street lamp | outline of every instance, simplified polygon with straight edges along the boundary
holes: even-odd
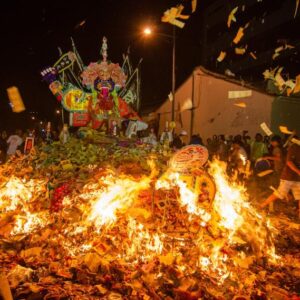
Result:
[[[150,27],[146,27],[143,32],[144,35],[147,36],[151,35],[152,33],[152,29]]]
[[[175,97],[176,77],[176,30],[174,25],[173,27],[173,33],[172,35],[162,34],[156,33],[159,35],[166,37],[172,38],[172,100],[171,98],[172,104],[172,120],[174,123],[175,119]],[[145,27],[143,31],[144,36],[148,37],[149,36],[153,34],[151,27]]]

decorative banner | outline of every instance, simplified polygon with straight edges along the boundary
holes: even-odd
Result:
[[[247,90],[243,91],[228,91],[228,98],[231,99],[244,98],[253,96],[252,95],[252,90]]]
[[[18,113],[23,112],[25,109],[25,107],[21,96],[19,91],[17,87],[13,86],[14,87],[7,88],[7,92],[13,112]]]
[[[92,97],[92,94],[86,93],[82,90],[78,88],[74,87],[70,87],[70,88],[63,92],[63,99],[62,103],[64,107],[67,111],[71,112],[88,111],[89,101]]]
[[[74,53],[73,52],[69,52],[60,57],[60,58],[54,65],[55,69],[60,73],[64,72],[67,69],[71,68],[73,64],[76,59],[76,57]]]
[[[207,162],[209,154],[207,149],[203,146],[197,145],[190,145],[183,148],[176,153],[174,155],[171,159],[169,163],[170,167],[176,171],[182,173],[188,172],[192,169],[199,169]]]
[[[273,133],[269,128],[265,122],[260,125],[261,129],[265,132],[267,136],[269,136],[273,135]]]
[[[72,112],[74,113],[70,113],[70,115],[69,122],[70,126],[78,127],[85,126],[89,123],[90,119],[90,116],[88,112]]]
[[[62,84],[58,81],[56,81],[56,80],[52,82],[49,86],[49,88],[54,96],[55,96],[58,101],[61,102],[63,98],[63,88]]]
[[[34,137],[26,137],[24,149],[24,154],[28,154],[34,146]]]
[[[130,64],[128,55],[125,63],[129,68],[129,73],[125,74],[124,70],[117,64],[111,63],[108,59],[108,49],[107,40],[104,36],[101,50],[102,60],[92,63],[85,67],[76,48],[73,39],[72,41],[73,51],[66,54],[62,54],[53,67],[49,67],[41,72],[43,79],[47,82],[52,93],[62,105],[65,110],[71,113],[70,118],[70,126],[86,126],[91,120],[94,127],[96,126],[109,117],[135,119],[139,119],[137,113],[131,108],[129,104],[136,109],[139,109],[140,93],[140,78],[138,66],[132,73],[132,68]],[[124,100],[120,99],[124,96]]]

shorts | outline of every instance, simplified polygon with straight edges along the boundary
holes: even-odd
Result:
[[[292,191],[295,200],[300,200],[300,181],[294,181],[280,180],[280,184],[278,190],[275,192],[276,196],[280,198],[281,199],[286,199],[289,192]]]

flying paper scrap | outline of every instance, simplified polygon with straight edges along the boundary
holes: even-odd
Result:
[[[191,98],[187,98],[183,104],[180,108],[180,112],[181,112],[192,109],[193,108],[193,104]]]
[[[219,57],[217,59],[218,62],[222,62],[225,58],[227,54],[226,52],[221,51]]]
[[[233,41],[233,43],[238,44],[243,37],[244,35],[244,30],[246,27],[245,28],[241,27],[240,27]]]
[[[269,128],[265,122],[263,122],[260,126],[262,130],[266,133],[267,136],[269,136],[273,135],[273,133]]]
[[[78,23],[75,27],[75,29],[79,29],[77,28],[82,27],[85,25],[86,21],[87,20],[82,20],[82,21]]]
[[[285,83],[286,86],[292,90],[294,90],[294,89],[296,85],[295,81],[291,79],[289,81],[288,79]]]
[[[300,140],[295,138],[293,138],[292,137],[291,142],[300,146]]]
[[[232,22],[236,22],[236,18],[235,15],[238,10],[238,7],[235,7],[230,13],[228,17],[227,25],[229,29],[230,27]]]
[[[295,94],[300,92],[300,73],[296,78],[296,82],[293,92]]]
[[[25,107],[21,96],[19,91],[17,87],[13,86],[14,87],[7,88],[7,90],[8,98],[9,98],[12,109],[13,112],[18,113],[19,113],[25,110]]]
[[[228,91],[228,98],[231,99],[244,98],[253,96],[252,95],[252,90],[245,90],[241,91]]]
[[[284,134],[289,134],[287,135],[293,134],[293,132],[288,130],[289,129],[285,126],[279,126],[280,131]]]
[[[191,2],[192,6],[192,12],[193,14],[196,10],[197,6],[197,0],[192,0],[192,4]]]
[[[257,60],[257,56],[252,52],[250,52],[250,56],[255,60]]]
[[[290,49],[296,48],[294,46],[286,44],[287,45],[281,46],[275,49],[275,52],[272,57],[273,60],[277,58],[279,55],[280,57],[280,53],[285,50]]]
[[[169,23],[176,26],[180,28],[183,28],[185,25],[185,23],[177,19],[177,18],[185,20],[189,19],[189,16],[187,15],[183,15],[181,14],[184,8],[184,6],[183,5],[179,5],[176,7],[172,7],[166,11],[165,11],[163,16],[161,19],[162,23],[163,22]]]
[[[294,18],[296,18],[298,11],[300,0],[296,0],[296,6],[294,16]]]
[[[244,48],[237,48],[236,46],[235,51],[235,53],[238,55],[244,55],[246,52],[247,46]]]
[[[242,108],[246,108],[247,106],[245,102],[237,102],[239,103],[234,103],[235,106]]]

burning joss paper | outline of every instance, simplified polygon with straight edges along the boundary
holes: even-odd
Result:
[[[227,25],[229,29],[230,27],[232,22],[236,22],[236,18],[235,15],[238,10],[238,7],[235,7],[230,13],[228,17]]]
[[[218,62],[222,62],[225,58],[227,54],[226,52],[221,51],[220,54],[217,59]]]
[[[252,52],[250,52],[250,56],[255,60],[257,60],[257,56]]]
[[[166,11],[165,11],[163,16],[161,19],[162,23],[163,22],[169,23],[178,27],[182,29],[185,25],[185,24],[183,21],[177,20],[180,19],[186,20],[190,18],[189,17],[188,15],[183,15],[182,12],[184,8],[184,6],[183,5],[179,5],[176,7],[172,7]]]
[[[196,10],[197,6],[197,0],[192,0],[192,12],[193,14]]]
[[[300,0],[294,0],[296,1],[296,5],[295,9],[294,18],[296,18],[298,12]]]
[[[243,48],[235,48],[235,53],[238,55],[244,55],[246,53],[247,47]]]
[[[237,102],[239,103],[234,103],[235,106],[242,108],[246,108],[247,106],[245,102]]]
[[[293,138],[292,137],[291,142],[298,145],[299,147],[300,145],[300,140],[295,138]]]
[[[265,132],[267,136],[269,136],[273,135],[273,133],[269,128],[265,122],[260,125],[261,129]]]
[[[246,24],[245,27],[240,27],[233,41],[234,44],[238,44],[240,42],[244,35],[244,31],[249,25],[250,24]]]
[[[8,98],[9,98],[12,109],[13,112],[18,113],[23,112],[25,109],[25,107],[21,96],[18,88],[13,86],[7,89]]]
[[[282,133],[290,135],[294,133],[293,132],[289,130],[288,129],[286,126],[279,126],[279,128]]]

